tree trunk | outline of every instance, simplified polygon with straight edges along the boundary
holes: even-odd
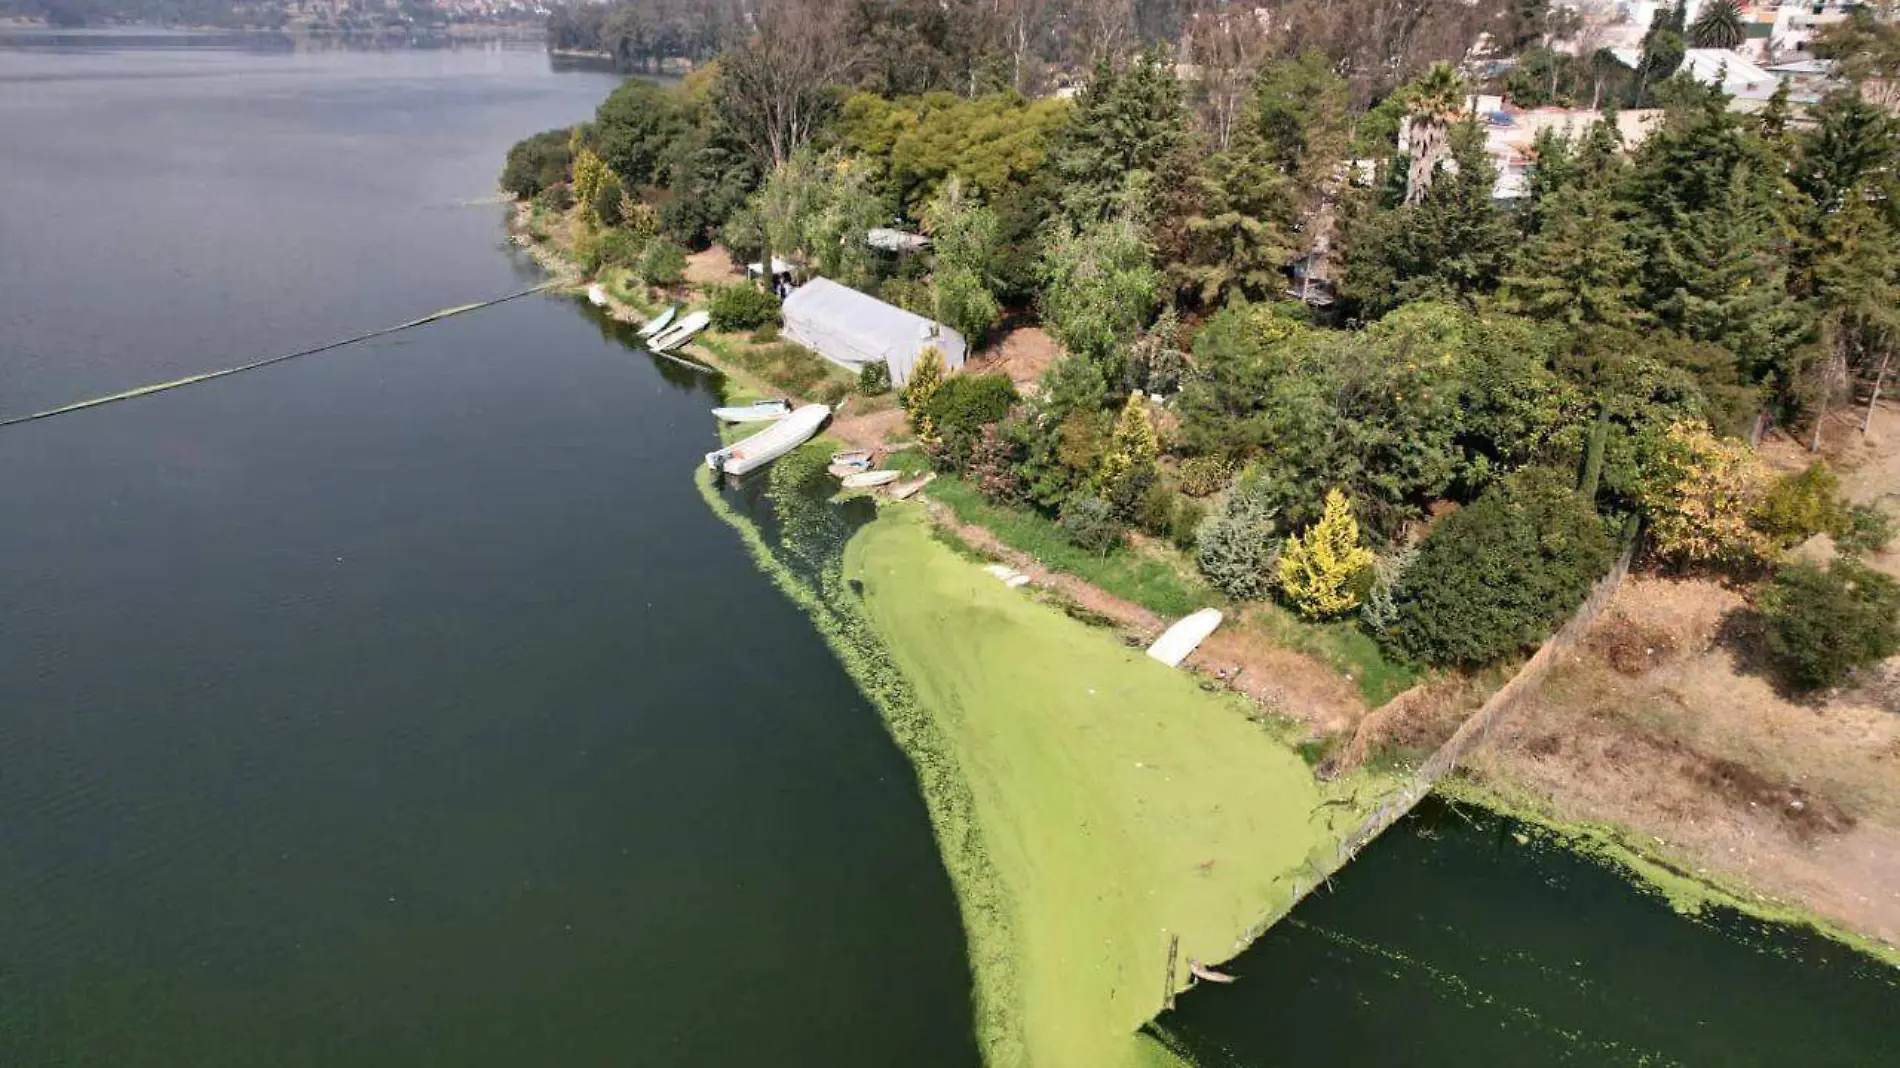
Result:
[[[1594,507],[1599,489],[1604,456],[1610,424],[1608,409],[1600,407],[1588,441],[1583,469],[1580,480],[1579,494]]]
[[[1861,429],[1864,436],[1869,430],[1872,418],[1878,402],[1881,388],[1884,377],[1887,372],[1891,358],[1891,351],[1884,354],[1873,380],[1871,395]]]

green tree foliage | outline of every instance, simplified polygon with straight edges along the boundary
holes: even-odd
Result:
[[[1059,524],[1065,537],[1076,546],[1104,557],[1123,544],[1125,528],[1108,501],[1092,495],[1078,495],[1065,500],[1060,511]]]
[[[516,143],[508,152],[499,184],[503,190],[519,198],[533,198],[547,188],[568,181],[572,157],[569,145],[572,135],[566,128],[541,132]]]
[[[1780,549],[1790,548],[1817,534],[1828,533],[1837,535],[1849,529],[1852,520],[1849,509],[1841,497],[1838,478],[1823,464],[1817,462],[1804,470],[1783,476],[1768,488],[1750,519],[1750,524]]]
[[[1136,221],[1125,213],[1091,223],[1079,230],[1066,219],[1054,222],[1043,251],[1040,305],[1044,323],[1054,338],[1069,351],[1085,356],[1120,376],[1113,357],[1152,317],[1160,280],[1147,239]]]
[[[1279,583],[1285,598],[1302,614],[1311,619],[1331,619],[1347,613],[1359,605],[1375,555],[1361,544],[1360,531],[1345,494],[1335,487],[1326,496],[1321,517],[1303,533],[1288,539],[1277,564]]]
[[[1799,138],[1792,176],[1795,183],[1823,213],[1837,212],[1844,206],[1851,190],[1861,186],[1885,194],[1894,181],[1892,169],[1898,122],[1891,113],[1868,102],[1857,89],[1831,91],[1808,114],[1810,124]]]
[[[1671,7],[1658,9],[1642,41],[1641,57],[1632,105],[1638,107],[1645,106],[1648,92],[1675,73],[1685,58],[1685,11],[1679,3]]]
[[[1074,223],[1084,228],[1116,213],[1120,195],[1131,176],[1159,174],[1191,135],[1192,125],[1181,84],[1170,65],[1159,54],[1142,55],[1121,69],[1104,63],[1097,66],[1054,139],[1053,158],[1066,210]]]
[[[1443,519],[1421,545],[1417,559],[1401,579],[1393,595],[1398,615],[1385,640],[1400,653],[1433,666],[1477,667],[1489,664],[1537,645],[1570,615],[1609,566],[1615,550],[1595,511],[1573,491],[1567,475],[1528,469],[1493,487],[1472,504]]]
[[[1202,521],[1196,536],[1196,564],[1210,583],[1230,597],[1240,600],[1261,599],[1268,595],[1275,579],[1281,543],[1275,524],[1276,512],[1257,495],[1239,486],[1223,502],[1220,510]]]
[[[1703,8],[1689,29],[1689,38],[1695,47],[1729,50],[1739,47],[1745,38],[1745,25],[1740,7],[1736,0],[1711,0]]]
[[[947,377],[918,404],[911,409],[928,419],[946,466],[960,471],[969,465],[972,448],[980,438],[984,426],[998,422],[1017,404],[1019,397],[1009,378],[1002,374],[960,374]]]
[[[686,263],[686,254],[684,250],[670,241],[656,239],[646,243],[639,262],[637,272],[643,281],[650,285],[664,288],[678,285],[683,281]]]
[[[1511,274],[1503,282],[1500,305],[1517,314],[1562,324],[1572,329],[1596,327],[1629,328],[1641,323],[1641,312],[1635,305],[1641,257],[1630,245],[1627,226],[1617,218],[1606,194],[1575,187],[1560,190],[1541,206],[1542,225],[1524,248]]]
[[[961,333],[973,348],[982,345],[1000,317],[1001,307],[996,295],[1000,234],[996,215],[963,191],[961,180],[953,175],[926,207],[922,221],[933,242],[934,264],[932,275],[934,318]]]
[[[705,248],[729,218],[744,205],[749,195],[762,179],[758,162],[718,119],[702,106],[700,120],[672,144],[664,169],[672,182],[660,206],[660,227],[672,240],[693,248]]]
[[[1147,405],[1140,395],[1131,392],[1117,420],[1095,474],[1095,482],[1102,496],[1111,503],[1124,518],[1132,517],[1149,489],[1155,485],[1158,475],[1159,441]]]
[[[945,380],[946,373],[942,352],[933,346],[922,351],[913,367],[901,393],[901,399],[909,424],[914,431],[924,434],[928,428],[928,405]]]
[[[1413,207],[1423,202],[1436,180],[1440,164],[1450,155],[1448,141],[1450,131],[1467,104],[1465,84],[1449,63],[1434,64],[1426,74],[1403,91],[1410,131],[1409,146],[1410,157],[1406,181],[1405,204]]]
[[[1780,569],[1760,599],[1760,608],[1768,623],[1767,640],[1769,649],[1797,690],[1819,690],[1842,684],[1854,670],[1900,652],[1900,582],[1854,561],[1840,558],[1824,569],[1801,561]]]
[[[854,288],[866,289],[874,287],[879,264],[865,237],[870,229],[888,224],[891,212],[876,192],[870,173],[834,152],[822,154],[805,151],[772,171],[751,204],[764,238],[762,250]],[[729,236],[737,229],[737,217],[727,225]],[[737,248],[744,244],[728,239]]]
[[[881,395],[889,391],[892,384],[888,364],[881,362],[870,362],[861,367],[856,388],[861,396],[872,397]]]
[[[618,227],[623,220],[623,190],[618,180],[610,173],[599,181],[589,202],[590,211],[595,222],[604,227]]]
[[[666,182],[665,166],[675,142],[685,134],[688,120],[687,109],[677,93],[652,82],[636,78],[622,83],[597,109],[593,128],[595,149],[610,168],[632,189]]]
[[[780,301],[776,295],[753,285],[741,283],[713,287],[709,296],[707,310],[716,329],[732,332],[747,332],[780,321]]]
[[[839,122],[839,136],[853,162],[871,168],[894,204],[909,214],[919,213],[950,177],[960,179],[966,191],[993,201],[1014,190],[1041,184],[1052,133],[1065,122],[1071,105],[1056,98],[1028,101],[1014,94],[995,94],[969,99],[942,92],[889,100],[866,92],[845,100]]]
[[[587,207],[590,218],[597,194],[613,177],[603,160],[590,149],[582,147],[574,153],[572,189],[576,202]]]
[[[1341,294],[1369,318],[1376,318],[1401,305],[1416,301],[1468,300],[1495,290],[1518,238],[1502,209],[1491,199],[1496,173],[1484,151],[1481,131],[1465,123],[1451,130],[1452,153],[1458,172],[1439,175],[1422,202],[1372,214],[1351,230]]]

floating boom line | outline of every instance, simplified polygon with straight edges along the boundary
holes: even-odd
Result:
[[[73,413],[252,371],[298,358],[313,355],[425,325],[457,315],[493,306],[550,289],[560,283],[548,282],[493,299],[446,308],[406,322],[294,352],[272,356],[241,365],[134,388],[24,415],[0,419],[0,428],[4,428]]]

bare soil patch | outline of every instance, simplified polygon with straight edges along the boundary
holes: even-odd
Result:
[[[722,244],[714,243],[706,249],[687,256],[684,278],[686,283],[700,289],[712,285],[729,284],[745,280],[745,276],[733,263],[729,252]]]
[[[1731,646],[1732,622],[1745,607],[1741,592],[1704,580],[1632,577],[1581,646],[1556,666],[1542,688],[1467,761],[1474,775],[1542,797],[1561,818],[1615,823],[1652,839],[1658,849],[1689,870],[1731,879],[1773,898],[1798,904],[1848,928],[1900,946],[1900,719],[1883,706],[1894,682],[1886,673],[1813,705],[1787,700]]]
[[[1029,393],[1038,382],[1043,372],[1061,353],[1060,347],[1040,326],[1020,326],[1009,330],[966,362],[966,370],[973,373],[1002,373],[1008,375],[1020,392]]]

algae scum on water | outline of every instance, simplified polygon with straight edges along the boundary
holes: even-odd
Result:
[[[1187,957],[1218,964],[1240,950],[1248,933],[1290,904],[1297,885],[1310,885],[1353,817],[1348,785],[1318,785],[1281,731],[1252,717],[1239,700],[1201,690],[1192,676],[1165,668],[1115,639],[1001,583],[934,537],[921,506],[831,502],[822,464],[829,446],[819,441],[778,463],[765,481],[722,496],[701,472],[709,503],[739,529],[762,566],[808,612],[885,719],[915,767],[962,910],[973,968],[980,1038],[990,1065],[1129,1065],[1175,1063],[1173,1056],[1138,1031],[1166,1003],[1171,941],[1180,940],[1175,986],[1185,983]]]

